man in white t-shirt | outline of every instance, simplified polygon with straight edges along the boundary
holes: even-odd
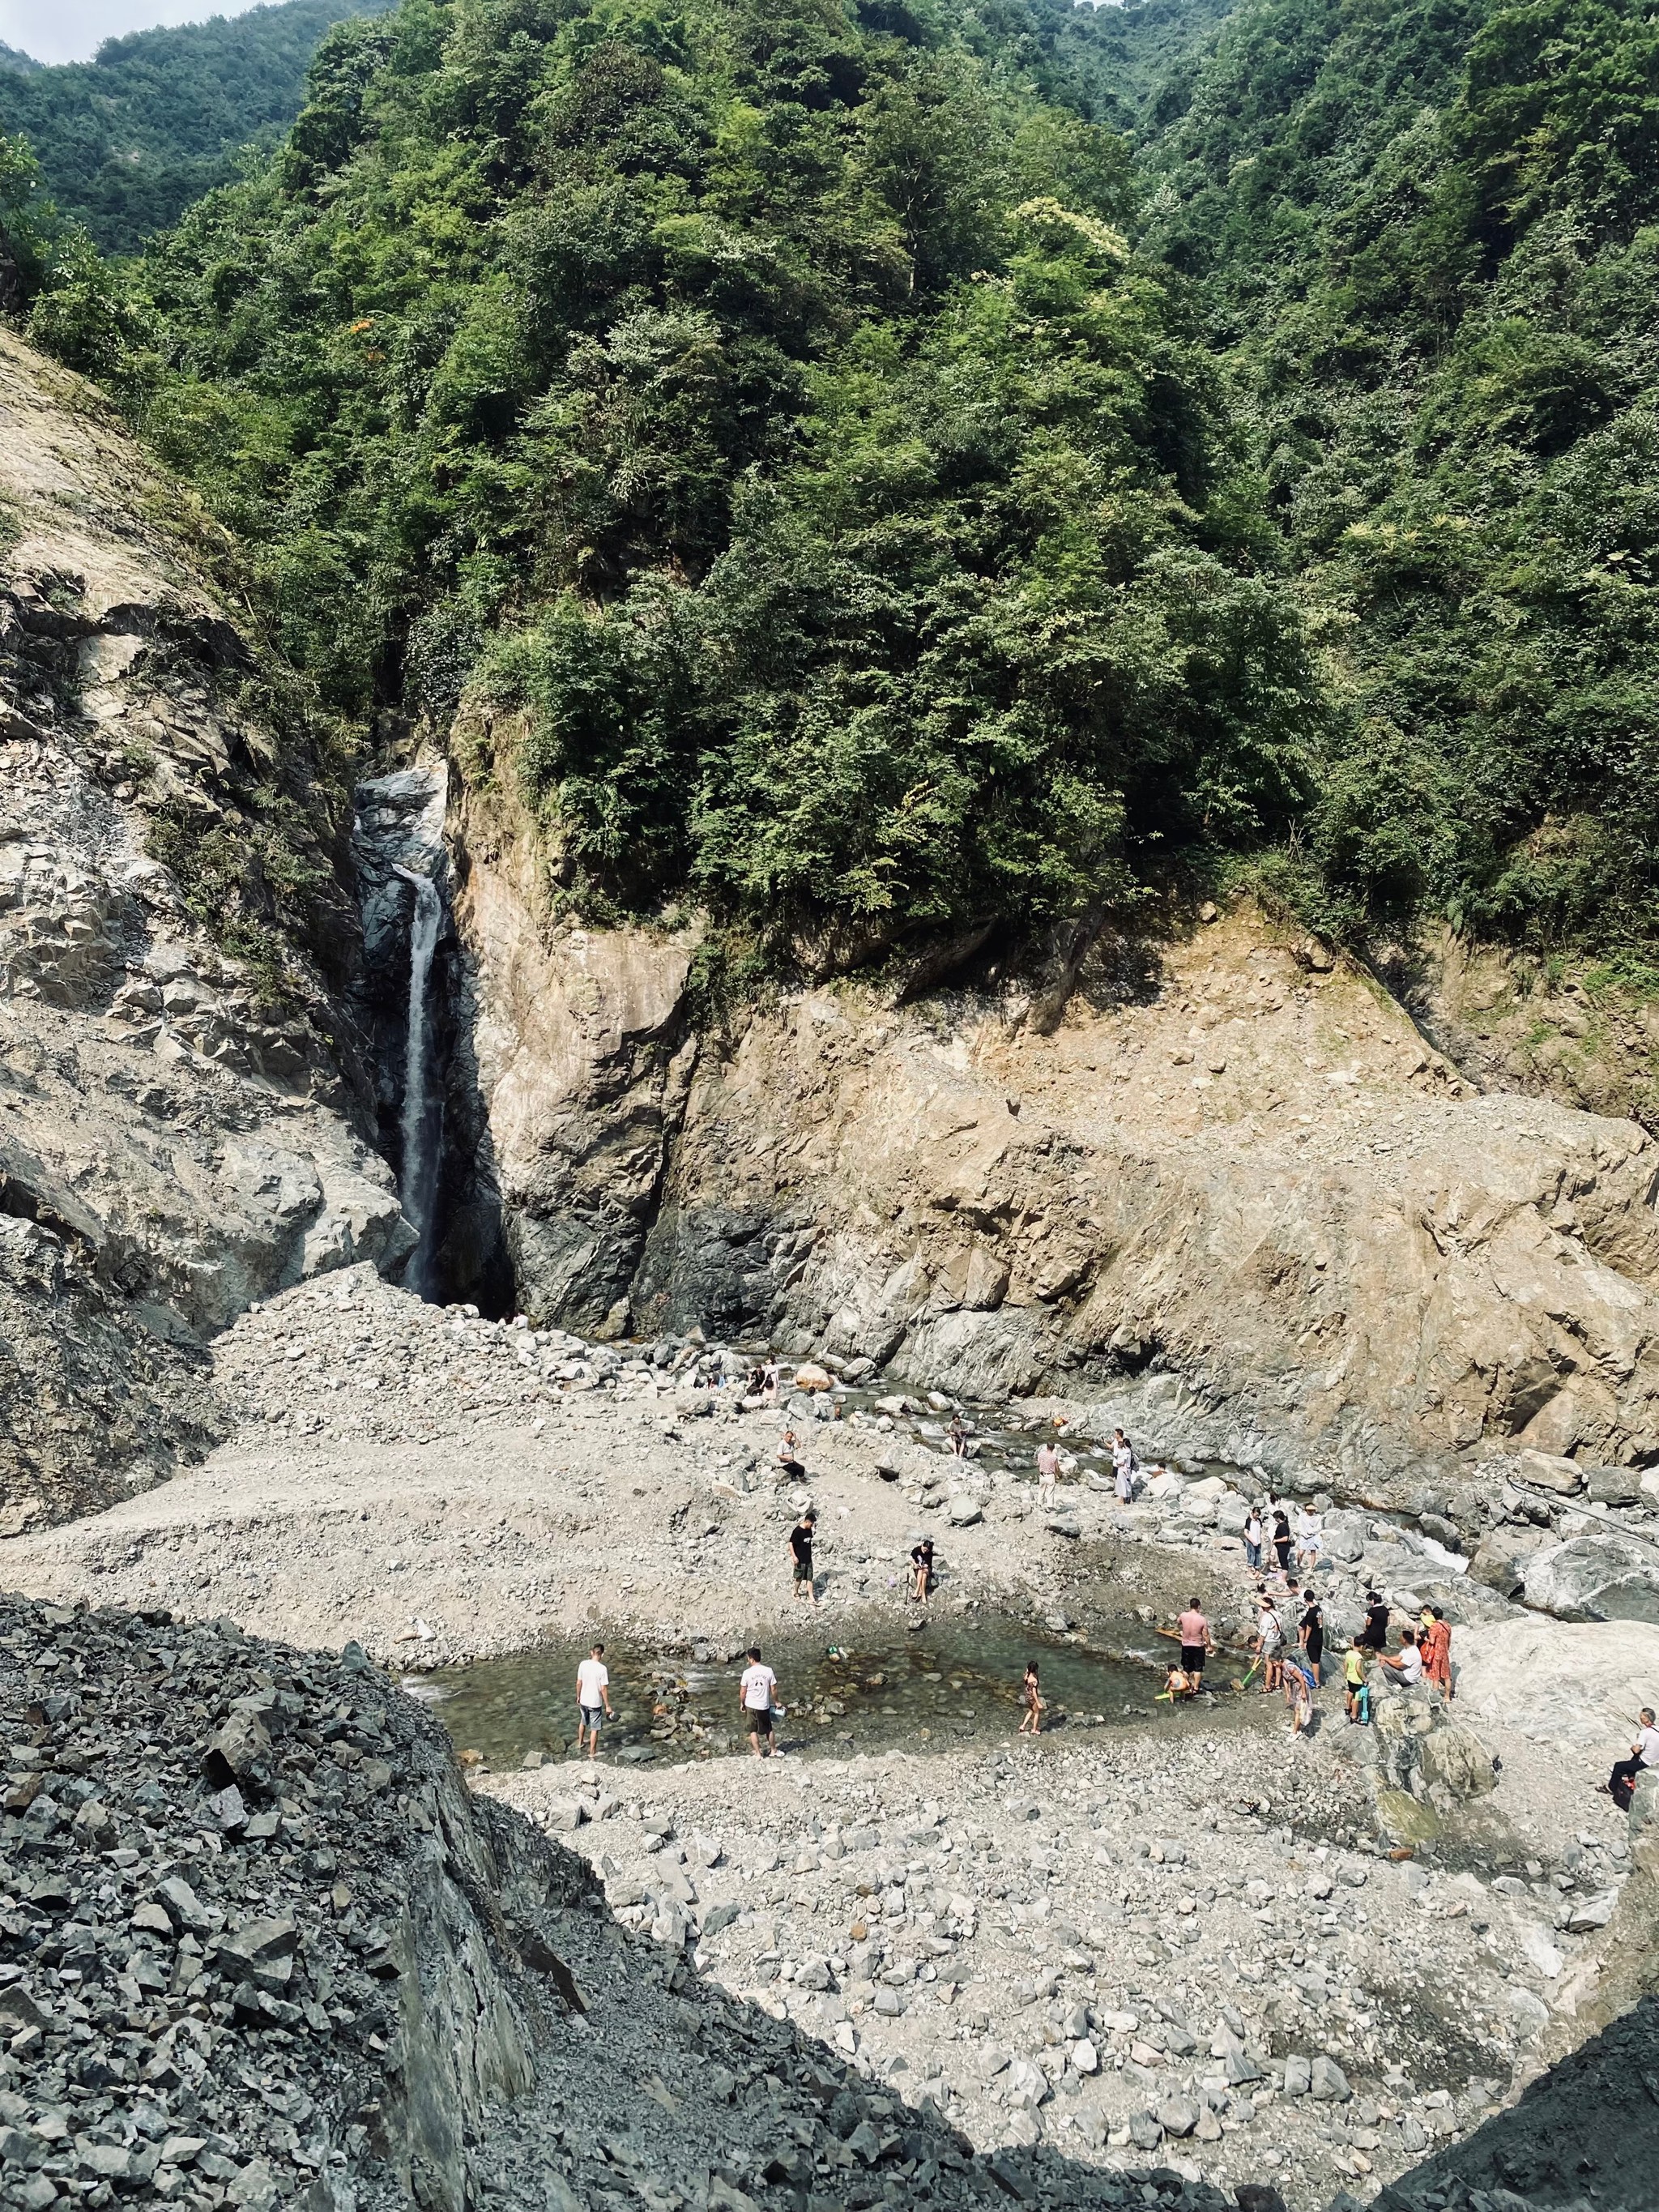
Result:
[[[763,1662],[759,1647],[750,1647],[747,1655],[748,1663],[740,1679],[740,1706],[748,1728],[751,1748],[756,1757],[773,1755],[773,1703],[777,1685],[775,1673]]]
[[[1645,1770],[1659,1768],[1659,1729],[1653,1708],[1643,1707],[1640,1711],[1638,1734],[1632,1746],[1630,1758],[1614,1764],[1607,1787],[1620,1809],[1627,1811],[1638,1778]]]
[[[1421,1680],[1422,1662],[1413,1630],[1407,1628],[1401,1631],[1401,1648],[1396,1656],[1381,1656],[1379,1664],[1395,1677],[1401,1687],[1414,1687]]]
[[[590,1759],[596,1758],[603,1718],[614,1716],[608,1692],[609,1674],[603,1658],[604,1643],[594,1643],[589,1657],[578,1664],[576,1690],[579,1715],[578,1754],[587,1741]]]

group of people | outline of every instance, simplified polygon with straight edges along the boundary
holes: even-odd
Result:
[[[1253,1662],[1239,1688],[1259,1674],[1261,1693],[1284,1695],[1294,1734],[1302,1734],[1312,1719],[1316,1693],[1324,1686],[1327,1637],[1322,1602],[1310,1583],[1292,1595],[1300,1610],[1293,1626],[1287,1619],[1289,1609],[1264,1585],[1257,1585],[1255,1629],[1249,1647]],[[1343,1656],[1344,1708],[1349,1724],[1364,1724],[1370,1720],[1370,1687],[1368,1669],[1373,1664],[1407,1688],[1426,1680],[1449,1699],[1455,1693],[1450,1657],[1451,1632],[1442,1607],[1424,1605],[1418,1624],[1401,1628],[1397,1651],[1388,1651],[1390,1607],[1380,1592],[1367,1590],[1365,1621]],[[1195,1697],[1202,1692],[1206,1662],[1218,1648],[1200,1598],[1194,1594],[1179,1616],[1174,1632],[1180,1651],[1167,1669],[1164,1696],[1172,1701]]]
[[[763,1662],[760,1647],[750,1646],[738,1686],[740,1716],[755,1757],[775,1755],[775,1722],[784,1717],[784,1708],[777,1703],[777,1677]],[[610,1698],[610,1681],[603,1641],[596,1641],[576,1670],[576,1698],[579,1715],[578,1757],[585,1749],[590,1759],[597,1759],[602,1726],[616,1716]]]

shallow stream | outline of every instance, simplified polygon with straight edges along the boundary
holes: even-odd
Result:
[[[1020,1689],[1027,1659],[1038,1662],[1046,1727],[1075,1730],[1158,1723],[1177,1728],[1199,1715],[1208,1730],[1224,1715],[1255,1706],[1229,1686],[1249,1663],[1223,1654],[1212,1662],[1215,1694],[1175,1708],[1159,1697],[1166,1655],[1137,1621],[1111,1647],[1033,1628],[1005,1616],[951,1616],[910,1629],[872,1622],[857,1644],[811,1643],[800,1635],[766,1644],[785,1713],[776,1740],[786,1753],[846,1755],[902,1748],[924,1752],[1012,1739],[1021,1718]],[[409,1679],[404,1686],[434,1708],[457,1746],[496,1769],[522,1765],[527,1754],[557,1759],[574,1744],[577,1722],[573,1684],[586,1649],[573,1641]],[[605,1639],[615,1718],[603,1730],[605,1755],[629,1763],[747,1752],[737,1690],[743,1656],[696,1646],[697,1657],[678,1662],[638,1644]]]

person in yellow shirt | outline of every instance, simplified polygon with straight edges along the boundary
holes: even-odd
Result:
[[[1365,1674],[1364,1651],[1357,1642],[1350,1644],[1345,1657],[1345,1704],[1348,1721],[1355,1725],[1369,1715],[1362,1712],[1362,1705],[1368,1707],[1369,1704]]]

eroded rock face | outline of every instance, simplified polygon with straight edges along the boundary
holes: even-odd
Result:
[[[1352,970],[1310,971],[1260,917],[1242,912],[1171,953],[1156,997],[1094,1010],[1079,1000],[1053,1036],[1030,1035],[1013,1006],[972,1000],[896,1014],[848,986],[807,994],[753,1021],[723,1057],[704,1051],[633,1309],[638,1326],[683,1328],[710,1310],[796,1350],[872,1357],[896,1375],[976,1395],[1117,1383],[1148,1368],[1176,1393],[1154,1448],[1181,1449],[1182,1406],[1273,1471],[1328,1470],[1380,1503],[1495,1452],[1621,1463],[1644,1450],[1656,1431],[1655,1176],[1659,1160],[1644,1131],[1534,1099],[1474,1096],[1368,979]]]
[[[633,931],[588,931],[552,922],[545,901],[544,866],[534,838],[501,799],[488,809],[470,799],[452,820],[460,878],[455,916],[468,954],[470,1001],[456,1087],[477,1102],[477,1123],[460,1146],[477,1164],[471,1202],[481,1220],[496,1211],[520,1307],[534,1320],[619,1334],[626,1324],[631,1283],[658,1204],[670,1137],[680,1120],[697,1048],[686,1023],[685,990],[696,939]]]
[[[0,1273],[0,1389],[9,1432],[0,1445],[0,1495],[73,1510],[162,1472],[216,1425],[185,1352],[266,1291],[343,1264],[392,1261],[408,1244],[389,1172],[359,1133],[354,1065],[335,998],[302,949],[267,929],[260,968],[226,954],[190,907],[208,871],[254,849],[267,828],[250,809],[276,748],[263,721],[255,657],[164,527],[138,518],[167,511],[167,495],[86,388],[0,335],[0,494],[17,527],[0,559],[0,1207],[48,1240]],[[315,878],[319,917],[336,908],[349,954],[351,907],[331,885],[327,824],[298,828],[289,851]]]
[[[1479,1522],[1449,1510],[1449,1487],[1490,1488],[1508,1466],[1536,1487],[1553,1467],[1576,1489],[1585,1465],[1627,1466],[1659,1437],[1659,1229],[1653,1204],[1659,1157],[1643,1129],[1531,1097],[1477,1095],[1370,977],[1340,963],[1322,965],[1246,908],[1175,947],[1142,997],[1078,996],[1053,1034],[1038,1034],[1023,1000],[965,994],[898,1011],[852,982],[807,992],[750,1017],[734,1037],[684,1043],[687,945],[631,933],[550,930],[536,903],[536,841],[525,828],[474,836],[462,924],[477,964],[480,1085],[521,1300],[536,1314],[570,1323],[771,1337],[789,1352],[870,1358],[897,1377],[986,1398],[1050,1389],[1103,1398],[1140,1378],[1152,1450],[1217,1449],[1285,1474],[1339,1479],[1347,1494],[1431,1513],[1473,1541]]]

